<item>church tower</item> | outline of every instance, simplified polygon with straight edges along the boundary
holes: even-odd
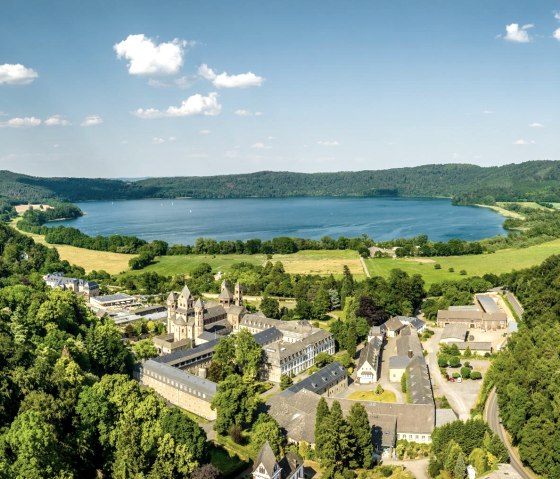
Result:
[[[235,285],[234,296],[234,304],[237,306],[243,306],[243,293],[242,288],[239,282],[238,281]]]
[[[204,330],[204,307],[203,303],[199,298],[194,305],[195,323],[195,336],[193,339],[194,341],[198,337],[203,334]]]
[[[234,298],[229,289],[228,284],[226,280],[222,281],[221,290],[219,297],[219,301],[222,306],[227,307],[231,306],[233,303]]]
[[[171,325],[171,321],[175,316],[177,305],[177,296],[175,292],[171,292],[168,297],[166,302],[167,308],[167,333],[173,333]]]

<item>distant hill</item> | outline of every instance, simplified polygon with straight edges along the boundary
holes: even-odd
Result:
[[[87,200],[185,197],[210,198],[321,196],[349,196],[368,197],[381,196],[452,197],[457,203],[491,203],[495,201],[537,201],[560,202],[560,161],[534,161],[518,164],[511,164],[498,167],[486,167],[464,164],[427,165],[418,167],[371,171],[325,173],[261,172],[247,174],[200,177],[178,177],[150,178],[132,181],[78,178],[40,178],[0,170],[0,195],[13,201],[45,201],[51,199],[74,202]]]

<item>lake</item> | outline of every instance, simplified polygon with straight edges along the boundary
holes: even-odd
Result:
[[[182,199],[168,200],[154,199],[115,201],[101,201],[77,203],[86,215],[77,219],[49,224],[75,227],[89,235],[109,235],[113,234],[132,235],[148,240],[160,239],[172,244],[193,244],[197,237],[207,237],[219,240],[244,240],[253,238],[268,239],[280,236],[287,236],[318,239],[327,235],[335,238],[340,236],[355,237],[366,233],[376,241],[427,234],[432,241],[446,241],[452,238],[476,240],[506,233],[501,225],[504,219],[489,209],[476,207],[454,206],[446,199],[400,198],[249,198],[245,199]]]

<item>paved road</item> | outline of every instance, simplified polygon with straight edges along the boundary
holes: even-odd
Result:
[[[470,409],[460,395],[452,387],[455,383],[448,382],[441,374],[437,361],[437,354],[441,332],[439,331],[425,343],[424,347],[428,352],[427,358],[429,371],[433,389],[436,394],[440,396],[444,395],[447,399],[451,407],[461,420],[466,420],[470,418]]]
[[[489,395],[484,414],[487,421],[491,429],[498,434],[507,448],[510,456],[510,461],[512,466],[523,479],[533,479],[535,476],[526,468],[525,468],[516,454],[506,435],[503,427],[499,420],[497,397],[497,395],[494,388]]]

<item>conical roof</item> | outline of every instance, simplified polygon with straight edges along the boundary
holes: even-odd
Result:
[[[169,302],[174,302],[176,300],[177,296],[177,294],[175,292],[171,292],[168,297],[167,300]]]
[[[181,293],[185,299],[189,299],[192,296],[190,291],[188,287],[188,286],[185,285],[181,292]]]
[[[201,299],[199,298],[198,298],[194,305],[194,308],[197,309],[203,309],[204,307],[204,305]]]

